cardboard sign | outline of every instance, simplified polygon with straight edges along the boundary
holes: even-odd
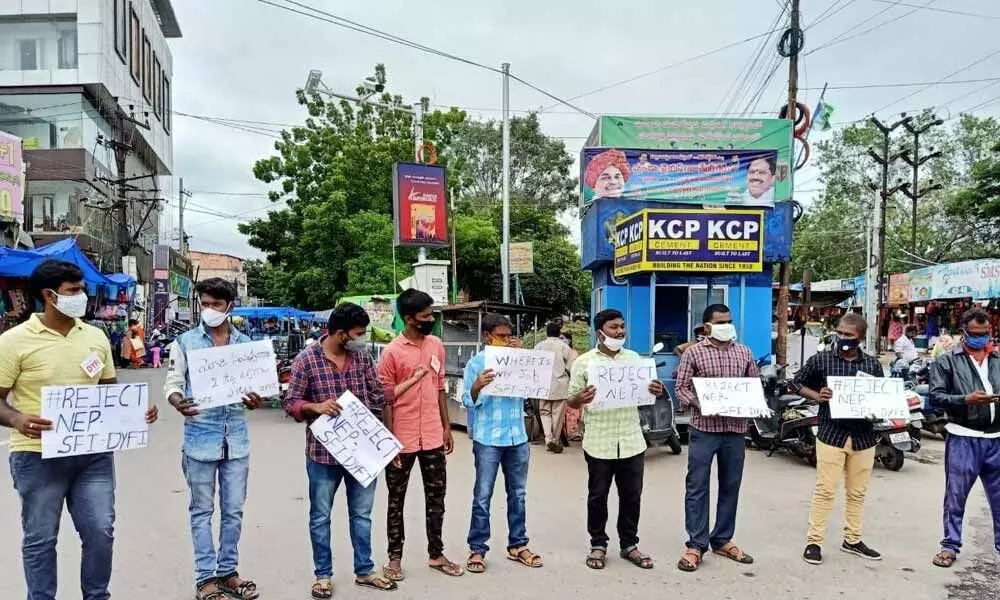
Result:
[[[337,418],[324,415],[317,419],[310,425],[310,429],[316,438],[330,453],[358,482],[367,487],[377,478],[379,474],[402,449],[402,444],[364,405],[353,393],[347,392],[337,400],[343,410]]]
[[[480,392],[488,395],[527,398],[548,399],[552,378],[554,356],[553,352],[504,347],[486,346],[485,369],[494,369],[495,379]]]
[[[246,343],[229,345],[191,351],[187,353],[187,364],[193,399],[200,410],[242,402],[247,393],[255,392],[263,397],[277,396],[279,392],[276,361],[273,346],[270,341],[257,341]]]
[[[127,384],[68,386],[46,386],[41,389],[42,405],[41,416],[53,422],[53,429],[42,433],[42,455],[43,459],[143,448],[147,446],[148,425],[145,416],[148,406],[148,385],[144,383]]]
[[[849,377],[827,376],[827,385],[834,393],[829,403],[832,419],[863,419],[873,416],[879,419],[908,419],[910,414],[904,382],[898,378],[883,378],[867,376]]]
[[[641,359],[638,360],[604,361],[591,363],[588,367],[588,383],[596,388],[595,399],[588,409],[609,409],[633,407],[654,404],[656,398],[648,389],[651,382],[657,379],[655,359]]]
[[[767,415],[771,412],[767,404],[760,379],[755,377],[739,377],[735,378],[693,378],[692,382],[699,401],[701,414],[705,416],[718,416],[740,418],[754,418]]]

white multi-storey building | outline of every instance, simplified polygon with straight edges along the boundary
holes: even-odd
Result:
[[[28,165],[23,226],[38,246],[72,235],[105,271],[121,271],[123,255],[132,255],[142,283],[150,282],[161,207],[160,178],[171,174],[173,166],[172,113],[173,63],[167,40],[182,36],[170,0],[0,0],[0,129],[23,138],[24,158]]]

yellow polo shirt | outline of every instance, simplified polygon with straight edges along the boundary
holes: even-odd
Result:
[[[102,331],[78,320],[68,335],[64,336],[42,324],[36,313],[24,323],[0,335],[0,389],[11,389],[7,402],[19,412],[32,415],[41,415],[41,387],[55,385],[93,385],[116,376],[112,352],[108,339]],[[41,441],[30,439],[12,429],[9,451],[22,451],[41,452]],[[83,368],[83,363],[94,354],[104,363],[102,372],[90,378]]]

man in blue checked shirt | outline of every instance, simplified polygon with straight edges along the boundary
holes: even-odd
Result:
[[[530,453],[524,418],[524,398],[488,395],[480,392],[496,377],[492,369],[485,369],[485,350],[472,357],[465,367],[463,403],[468,410],[470,421],[475,423],[472,432],[476,474],[469,537],[470,554],[466,566],[470,573],[485,573],[490,531],[490,504],[499,468],[503,470],[507,499],[509,528],[507,550],[507,558],[533,568],[542,567],[542,559],[529,550],[526,528],[526,487]],[[513,338],[511,324],[505,316],[487,313],[482,320],[483,339],[488,345],[520,347],[520,340]]]

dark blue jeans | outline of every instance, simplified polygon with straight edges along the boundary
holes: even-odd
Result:
[[[507,502],[508,538],[508,549],[525,547],[528,543],[526,528],[526,487],[530,454],[529,445],[525,443],[516,446],[502,447],[488,446],[475,441],[473,448],[476,472],[470,528],[467,542],[472,552],[485,556],[489,549],[488,542],[490,535],[490,507],[498,470],[503,469]]]
[[[970,437],[958,435],[949,435],[946,441],[945,462],[946,488],[944,502],[944,538],[941,543],[942,549],[958,553],[962,546],[962,528],[967,499],[977,479],[981,480],[993,516],[994,541],[996,549],[1000,553],[1000,438],[993,439]]]
[[[333,558],[331,544],[331,515],[335,494],[342,482],[345,486],[349,521],[349,530],[354,556],[354,572],[356,576],[365,576],[373,573],[375,565],[372,560],[371,533],[371,516],[377,485],[377,479],[366,488],[341,466],[321,464],[307,459],[306,467],[309,483],[310,504],[309,523],[315,578],[331,578],[333,574]]]
[[[115,482],[113,454],[107,453],[46,459],[36,452],[17,451],[10,453],[9,460],[14,486],[21,499],[22,509],[21,514],[23,534],[22,553],[28,600],[55,600],[57,589],[57,540],[64,502],[82,542],[81,587],[83,600],[107,600],[111,597],[108,588],[112,571]]]
[[[729,543],[734,536],[739,494],[743,473],[745,454],[744,434],[726,433],[708,433],[697,430],[689,427],[688,470],[686,480],[685,509],[686,530],[689,537],[686,546],[706,553],[710,549],[718,549]],[[718,499],[715,528],[709,531],[711,468],[716,456],[718,461]]]

